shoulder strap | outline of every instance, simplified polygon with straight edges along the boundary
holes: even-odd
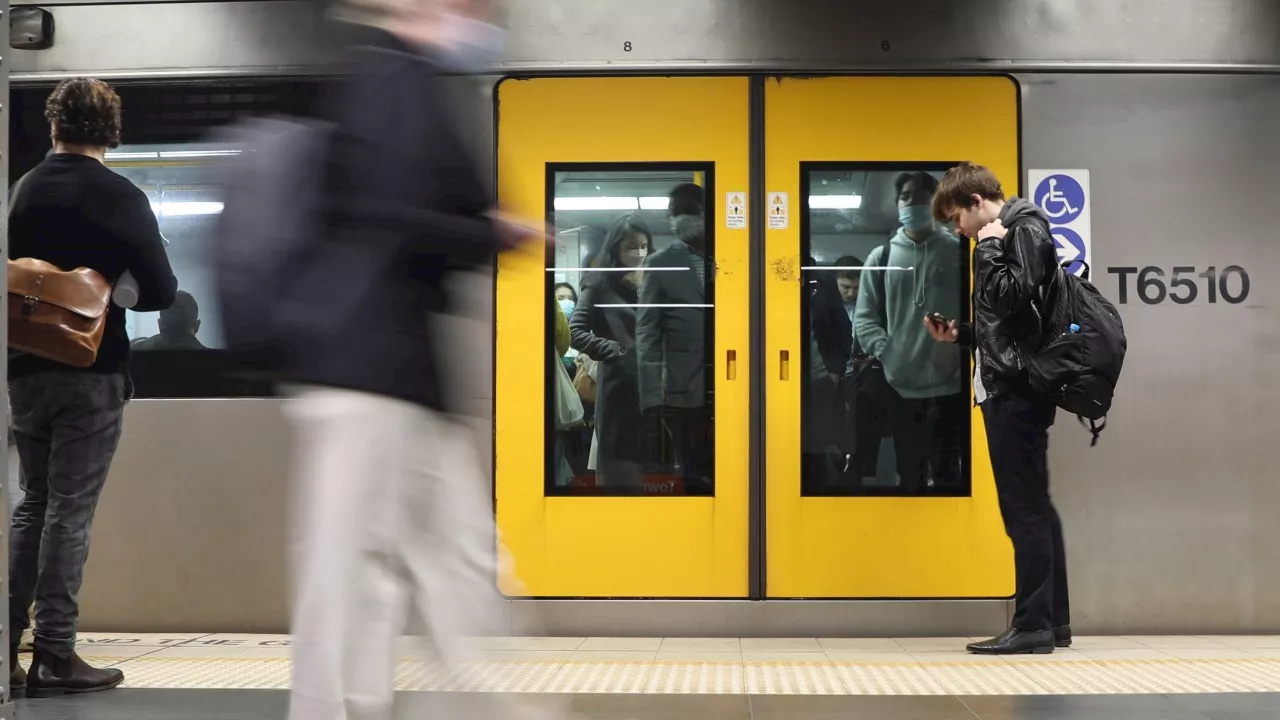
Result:
[[[1091,268],[1088,262],[1081,260],[1079,261],[1071,261],[1061,264],[1061,266],[1065,271],[1073,264],[1078,262],[1085,269],[1081,277],[1086,281],[1090,279],[1091,272]]]
[[[881,256],[878,264],[885,269],[881,270],[875,275],[878,294],[887,313],[886,278],[888,271],[892,238],[881,247]]]
[[[878,296],[881,300],[883,313],[881,319],[887,332],[887,314],[886,277],[889,270],[880,268],[873,276],[873,282],[878,292]],[[878,265],[882,268],[888,268],[892,237],[880,248],[881,253]],[[858,354],[866,350],[861,345],[860,340],[855,334],[855,342],[854,353]],[[867,256],[869,262],[871,256]]]

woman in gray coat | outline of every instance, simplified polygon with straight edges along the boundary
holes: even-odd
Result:
[[[639,403],[635,342],[636,305],[638,301],[639,271],[651,247],[652,235],[642,219],[633,214],[617,219],[610,228],[603,246],[592,262],[593,271],[588,273],[581,283],[582,292],[569,323],[573,348],[597,361],[597,394],[595,410],[598,484],[603,488],[624,488],[637,492],[642,488],[641,463],[645,457],[642,421]]]

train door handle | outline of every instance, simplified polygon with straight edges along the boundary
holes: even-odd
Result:
[[[737,368],[736,361],[736,350],[731,349],[726,351],[726,379],[729,381],[735,381]]]
[[[780,350],[780,361],[779,370],[780,368],[779,379],[782,381],[789,381],[789,350]]]

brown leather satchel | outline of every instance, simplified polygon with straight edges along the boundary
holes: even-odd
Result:
[[[10,348],[75,367],[90,367],[95,361],[104,333],[112,292],[112,284],[97,271],[82,267],[67,272],[50,263],[32,257],[8,261],[8,339]]]

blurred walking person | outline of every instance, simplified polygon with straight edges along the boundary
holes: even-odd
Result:
[[[411,613],[422,617],[439,658],[456,669],[464,659],[463,636],[495,630],[500,599],[495,588],[495,531],[488,479],[470,431],[447,418],[441,366],[449,342],[431,334],[428,317],[445,312],[448,271],[491,263],[495,253],[529,240],[546,242],[546,234],[496,219],[476,164],[466,150],[460,125],[451,115],[446,73],[467,73],[497,60],[504,32],[492,21],[490,3],[473,0],[370,0],[344,7],[352,33],[343,71],[322,96],[323,172],[312,214],[322,216],[288,287],[287,309],[273,308],[286,331],[279,339],[284,379],[294,384],[285,410],[295,427],[293,568],[294,572],[292,720],[383,720],[392,717],[397,643]]]

